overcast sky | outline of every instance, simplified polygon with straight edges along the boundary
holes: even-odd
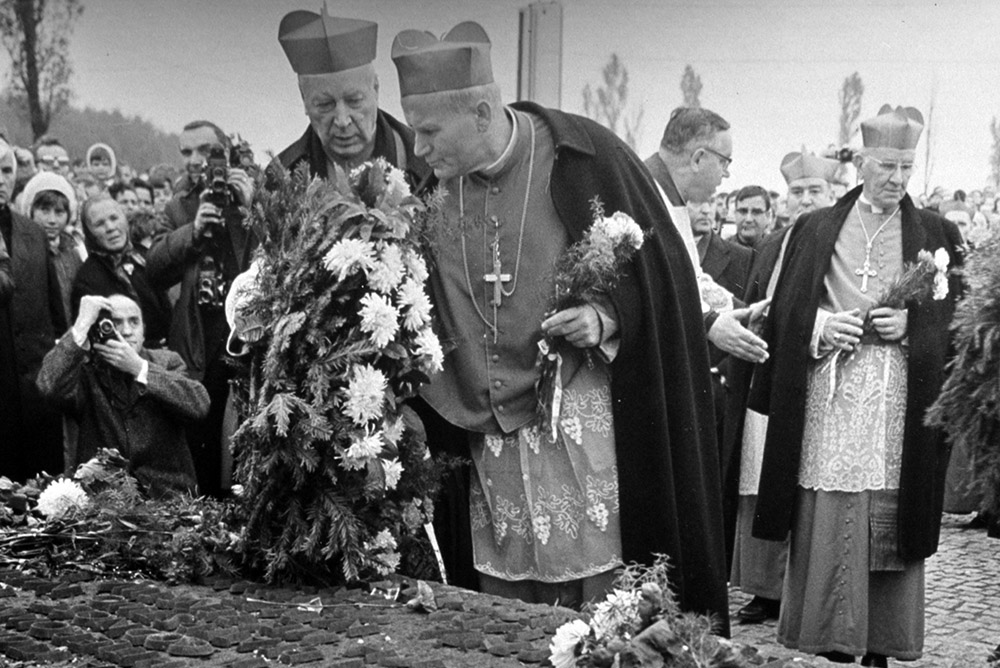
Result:
[[[563,110],[581,112],[583,85],[600,82],[600,71],[612,52],[617,52],[630,72],[632,110],[644,109],[638,153],[644,157],[655,150],[670,110],[681,102],[679,83],[685,64],[690,63],[703,80],[702,105],[721,113],[733,126],[735,160],[723,191],[753,182],[777,189],[782,183],[777,167],[783,154],[800,148],[821,149],[837,139],[838,91],[846,75],[858,70],[865,85],[862,119],[874,115],[884,102],[916,106],[927,118],[934,89],[932,186],[980,188],[989,176],[990,119],[1000,115],[1000,0],[563,0]],[[207,118],[248,139],[256,151],[280,150],[299,136],[306,126],[294,75],[276,39],[280,17],[294,9],[319,10],[321,0],[82,0],[85,10],[70,43],[76,104],[140,115],[171,132],[194,118]],[[508,100],[516,95],[518,9],[528,4],[526,0],[329,0],[330,14],[378,21],[380,27],[377,67],[381,81],[381,106],[401,118],[396,75],[388,54],[394,34],[407,27],[441,33],[463,20],[479,20],[493,39],[493,71]],[[924,191],[923,165],[911,182],[911,194]],[[922,164],[925,138],[917,150]]]

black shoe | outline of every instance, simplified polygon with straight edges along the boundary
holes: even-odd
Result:
[[[888,668],[887,656],[872,652],[868,652],[861,658],[861,666],[869,666],[877,668]]]
[[[833,663],[848,663],[852,664],[856,661],[853,655],[837,651],[830,651],[828,652],[822,652],[817,654],[817,656],[824,658]]]
[[[754,624],[761,623],[768,619],[777,619],[780,611],[780,601],[761,597],[755,596],[750,602],[737,611],[736,616],[741,624]]]

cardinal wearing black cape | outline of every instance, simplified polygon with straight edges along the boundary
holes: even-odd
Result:
[[[652,563],[657,553],[670,556],[672,581],[682,609],[716,615],[721,632],[728,634],[728,609],[719,475],[708,359],[698,288],[690,259],[648,172],[632,151],[609,131],[586,119],[528,103],[502,106],[489,64],[489,40],[479,25],[465,22],[439,40],[428,33],[406,30],[395,38],[392,56],[399,72],[403,111],[416,133],[415,152],[435,170],[428,189],[442,184],[448,192],[445,209],[451,228],[437,249],[429,283],[443,341],[451,342],[442,373],[421,393],[433,411],[425,417],[430,448],[470,457],[475,463],[470,477],[449,486],[450,498],[437,506],[435,524],[452,580],[469,587],[489,582],[487,589],[530,598],[532,585],[566,585],[546,568],[564,568],[566,579],[598,577],[624,562]],[[605,301],[551,315],[546,311],[553,266],[561,250],[582,238],[593,219],[591,200],[598,197],[606,213],[625,212],[646,232],[645,242]],[[596,364],[575,367],[590,385],[588,412],[554,444],[534,432],[537,341],[543,332],[590,345]],[[581,434],[613,447],[591,450],[586,465],[613,476],[581,491],[543,489],[550,467],[577,465],[560,460]],[[552,555],[551,545],[580,539],[582,547]],[[504,498],[499,487],[517,483],[523,471],[525,487]],[[460,483],[470,483],[472,500],[455,496]],[[475,555],[469,554],[470,532],[475,534]],[[517,468],[515,477],[499,461]],[[604,358],[605,343],[615,352]]]

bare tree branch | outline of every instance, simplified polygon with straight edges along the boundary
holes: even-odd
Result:
[[[602,71],[603,85],[593,89],[588,83],[583,90],[583,114],[603,125],[623,138],[634,151],[637,147],[643,113],[642,105],[629,119],[626,114],[629,78],[628,71],[616,53],[612,53],[607,64]]]
[[[68,57],[69,40],[74,24],[84,10],[79,0],[4,0],[0,5],[0,43],[11,59],[9,87],[13,97],[25,99],[33,133],[36,139],[46,132],[53,118],[68,104],[71,94],[69,82],[72,72]]]

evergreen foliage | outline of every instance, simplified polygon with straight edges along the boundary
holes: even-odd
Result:
[[[938,399],[928,412],[927,424],[944,428],[950,443],[968,443],[977,474],[978,484],[983,486],[985,505],[995,513],[1000,511],[1000,241],[995,237],[970,253],[965,262],[966,293],[957,306],[952,326],[956,355],[947,367],[947,376]]]
[[[243,534],[243,558],[270,581],[302,578],[349,582],[394,571],[404,549],[424,544],[423,526],[430,521],[439,472],[428,454],[419,417],[403,403],[440,363],[440,347],[430,328],[429,301],[420,317],[426,266],[419,254],[421,223],[431,211],[410,193],[398,172],[379,161],[348,174],[339,169],[329,181],[310,179],[306,168],[291,174],[270,171],[268,187],[261,190],[249,216],[262,245],[256,289],[243,308],[266,325],[267,335],[251,344],[249,367],[243,387],[246,418],[234,437],[238,481],[244,485],[247,519]],[[379,326],[371,312],[376,301],[394,320]]]

